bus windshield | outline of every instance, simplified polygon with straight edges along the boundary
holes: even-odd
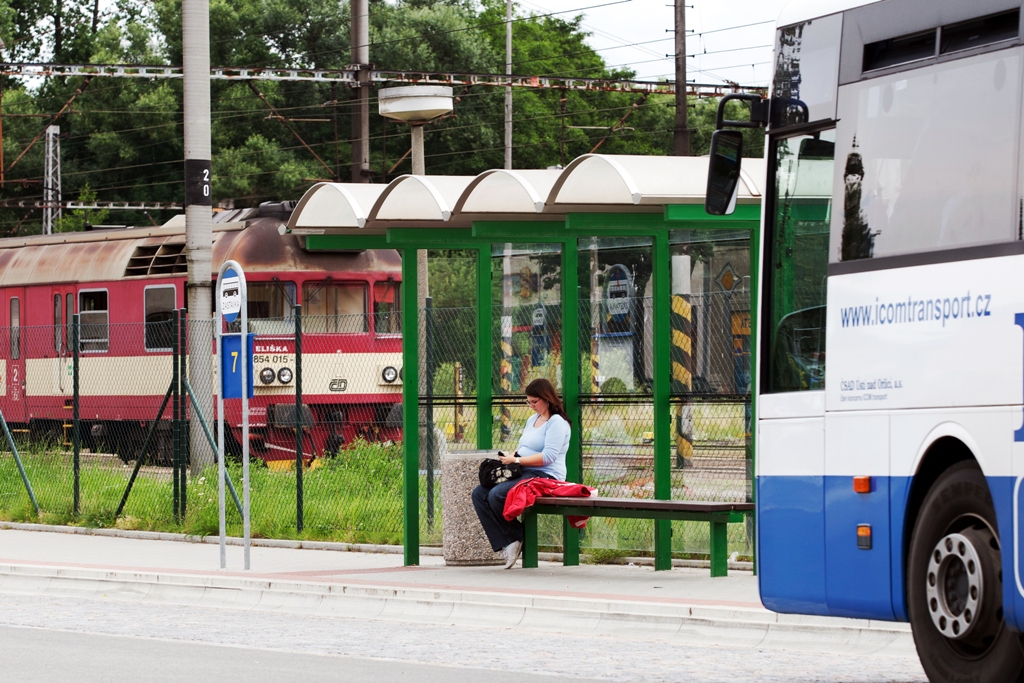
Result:
[[[772,158],[774,162],[774,210],[770,215],[771,223],[765,272],[770,279],[768,308],[766,320],[769,324],[766,392],[783,392],[824,389],[826,280],[827,272],[835,139],[835,130],[774,140],[772,144]]]

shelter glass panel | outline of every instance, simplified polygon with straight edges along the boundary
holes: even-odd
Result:
[[[529,413],[523,394],[526,386],[535,379],[547,378],[562,395],[562,319],[561,302],[563,281],[561,245],[501,243],[492,245],[492,369],[494,402],[500,415],[494,437],[494,447],[515,447]]]
[[[752,492],[751,389],[751,232],[747,230],[710,229],[670,231],[671,420],[673,460],[672,497],[706,500],[749,501]],[[687,538],[682,548],[694,552],[693,540],[684,531],[678,538]],[[674,548],[680,539],[674,538]]]
[[[671,392],[673,397],[695,394],[701,396],[746,396],[750,390],[750,232],[746,230],[675,230],[670,232],[671,274],[671,341],[672,375]]]
[[[653,371],[653,240],[648,237],[592,237],[579,239],[579,315],[581,431],[583,482],[599,488],[601,496],[653,498],[654,426],[654,407],[651,395]],[[588,542],[637,549],[636,543],[621,536],[632,534],[634,525],[618,520],[595,524]]]

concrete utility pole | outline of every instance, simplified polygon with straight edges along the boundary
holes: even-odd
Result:
[[[54,227],[61,217],[61,204],[62,200],[61,185],[60,146],[59,140],[60,130],[59,126],[51,125],[46,128],[45,137],[44,187],[43,234],[52,234]]]
[[[685,0],[675,0],[675,86],[676,108],[674,138],[674,156],[687,156],[691,155],[690,146],[690,134],[688,122],[688,114],[686,88],[687,83],[686,68],[686,43]]]
[[[351,16],[351,61],[360,67],[358,78],[360,84],[352,90],[355,103],[351,117],[352,126],[351,155],[352,183],[370,183],[369,154],[369,98],[370,94],[369,69],[369,0],[351,0],[350,6]]]
[[[209,0],[182,0],[185,185],[187,284],[187,306],[192,320],[188,327],[189,366],[188,375],[201,411],[209,421],[213,415],[213,394],[211,345],[212,331],[208,325],[199,322],[211,318],[212,238],[212,201],[210,107]],[[197,474],[206,466],[214,463],[214,455],[205,439],[203,432],[194,421],[190,434],[190,454],[192,471]]]
[[[512,86],[507,86],[505,90],[504,144],[505,151],[504,160],[504,169],[512,170]],[[512,75],[512,0],[506,0],[506,75]]]

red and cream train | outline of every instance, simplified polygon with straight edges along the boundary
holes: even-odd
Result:
[[[160,227],[100,229],[79,233],[0,239],[0,407],[10,426],[35,438],[67,438],[72,392],[68,321],[74,312],[81,315],[80,410],[84,447],[117,455],[126,461],[135,457],[171,380],[171,322],[174,309],[185,307],[186,269],[182,215]],[[397,252],[384,250],[328,254],[305,251],[300,237],[285,233],[291,203],[267,203],[258,208],[215,213],[213,272],[228,258],[237,261],[247,273],[249,330],[255,333],[254,398],[250,401],[251,451],[269,463],[294,460],[295,349],[292,304],[300,303],[303,311],[303,400],[311,426],[304,450],[322,457],[361,436],[373,441],[400,437],[393,415],[401,398],[400,259]],[[228,400],[226,414],[234,439],[239,439],[240,407]],[[155,449],[159,460],[166,460],[169,434],[158,431]],[[209,311],[189,314],[190,324],[213,317]]]

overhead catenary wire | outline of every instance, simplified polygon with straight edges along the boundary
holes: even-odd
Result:
[[[126,185],[101,185],[90,188],[95,191],[127,190],[164,185],[177,187],[180,183],[176,169],[170,169],[166,174],[172,177],[161,181],[158,176],[147,183],[134,183]],[[672,106],[672,103],[647,103],[638,107],[632,104],[628,105],[569,113],[569,116],[619,111],[634,108],[645,108],[655,106]],[[466,125],[434,129],[427,132],[430,134],[470,128],[486,127],[490,125],[486,120]],[[103,169],[87,169],[70,173],[65,175],[87,175],[120,170],[125,167],[112,167]],[[182,163],[180,158],[140,164],[136,167],[167,165],[176,165]],[[233,174],[233,178],[243,178],[270,175],[276,171],[259,171],[246,174]],[[523,119],[525,121],[562,118],[562,114],[549,114]],[[460,150],[442,155],[455,156],[470,154],[490,149],[491,148],[471,150]],[[233,153],[242,158],[251,155],[262,154],[261,150],[247,151],[235,150]],[[302,149],[301,145],[278,147],[279,151],[286,152]],[[316,148],[332,144],[329,140],[318,143],[312,143]],[[372,141],[380,140],[384,136],[371,136]],[[523,145],[515,145],[517,149]]]
[[[262,113],[255,111],[222,110],[224,115],[222,119],[217,119],[224,121],[243,118]],[[292,107],[274,108],[282,112],[306,110],[323,105],[312,104]],[[117,171],[127,167],[118,167],[107,169],[85,169],[78,172],[81,174],[98,174],[110,170]],[[181,120],[163,122],[151,128],[166,128],[175,127],[181,125]],[[255,150],[251,151],[236,147],[235,152],[241,155],[258,154],[261,152]],[[641,43],[616,46],[606,49],[617,49],[621,47],[629,47],[635,45],[650,44],[660,41],[641,41]],[[552,56],[528,61],[537,62],[556,60],[560,56]],[[616,108],[611,108],[603,110],[589,110],[585,112],[578,112],[581,114],[588,114],[597,113],[597,111],[609,111]],[[542,117],[535,118],[548,118],[553,119],[562,118],[562,115],[556,114],[553,114]],[[591,69],[599,69],[603,67],[596,65],[593,67],[582,67],[578,71],[585,71]],[[274,148],[282,151],[286,151],[299,148],[299,146],[289,147]],[[129,113],[135,115],[141,113],[159,113],[157,112],[131,111],[127,111],[123,113]],[[472,150],[452,152],[454,155],[474,153]],[[478,127],[484,125],[488,125],[484,122],[470,124],[465,127]],[[133,127],[121,130],[128,131],[134,131],[143,129]],[[89,135],[76,136],[76,139],[88,139]],[[328,141],[324,143],[315,143],[317,147],[324,145],[330,144]],[[713,75],[713,68],[702,72]],[[154,146],[167,143],[158,141],[151,144]],[[464,97],[477,96],[477,93],[465,94]],[[371,136],[369,139],[376,140],[380,139],[380,136]],[[454,128],[447,128],[442,130],[453,130],[463,127],[459,126]],[[605,66],[602,68],[609,69],[616,68],[616,66]],[[164,114],[176,115],[176,112],[168,111]],[[563,14],[574,10],[568,10],[565,12],[551,13],[554,14]],[[153,164],[139,164],[138,167],[149,166]],[[537,17],[533,16],[521,18],[524,20]],[[265,175],[267,172],[260,172],[254,175]],[[598,7],[618,3],[606,3]],[[341,103],[341,106],[349,106],[349,103]],[[734,67],[721,67],[722,70]],[[173,161],[166,162],[157,162],[171,164]],[[97,113],[104,110],[96,110]],[[746,65],[735,65],[745,67]],[[628,107],[621,107],[620,109],[624,109]],[[137,185],[127,187],[138,187]],[[622,66],[629,66],[629,63]],[[713,54],[711,53],[702,53],[705,54]],[[659,61],[657,60],[648,60],[651,61]]]

